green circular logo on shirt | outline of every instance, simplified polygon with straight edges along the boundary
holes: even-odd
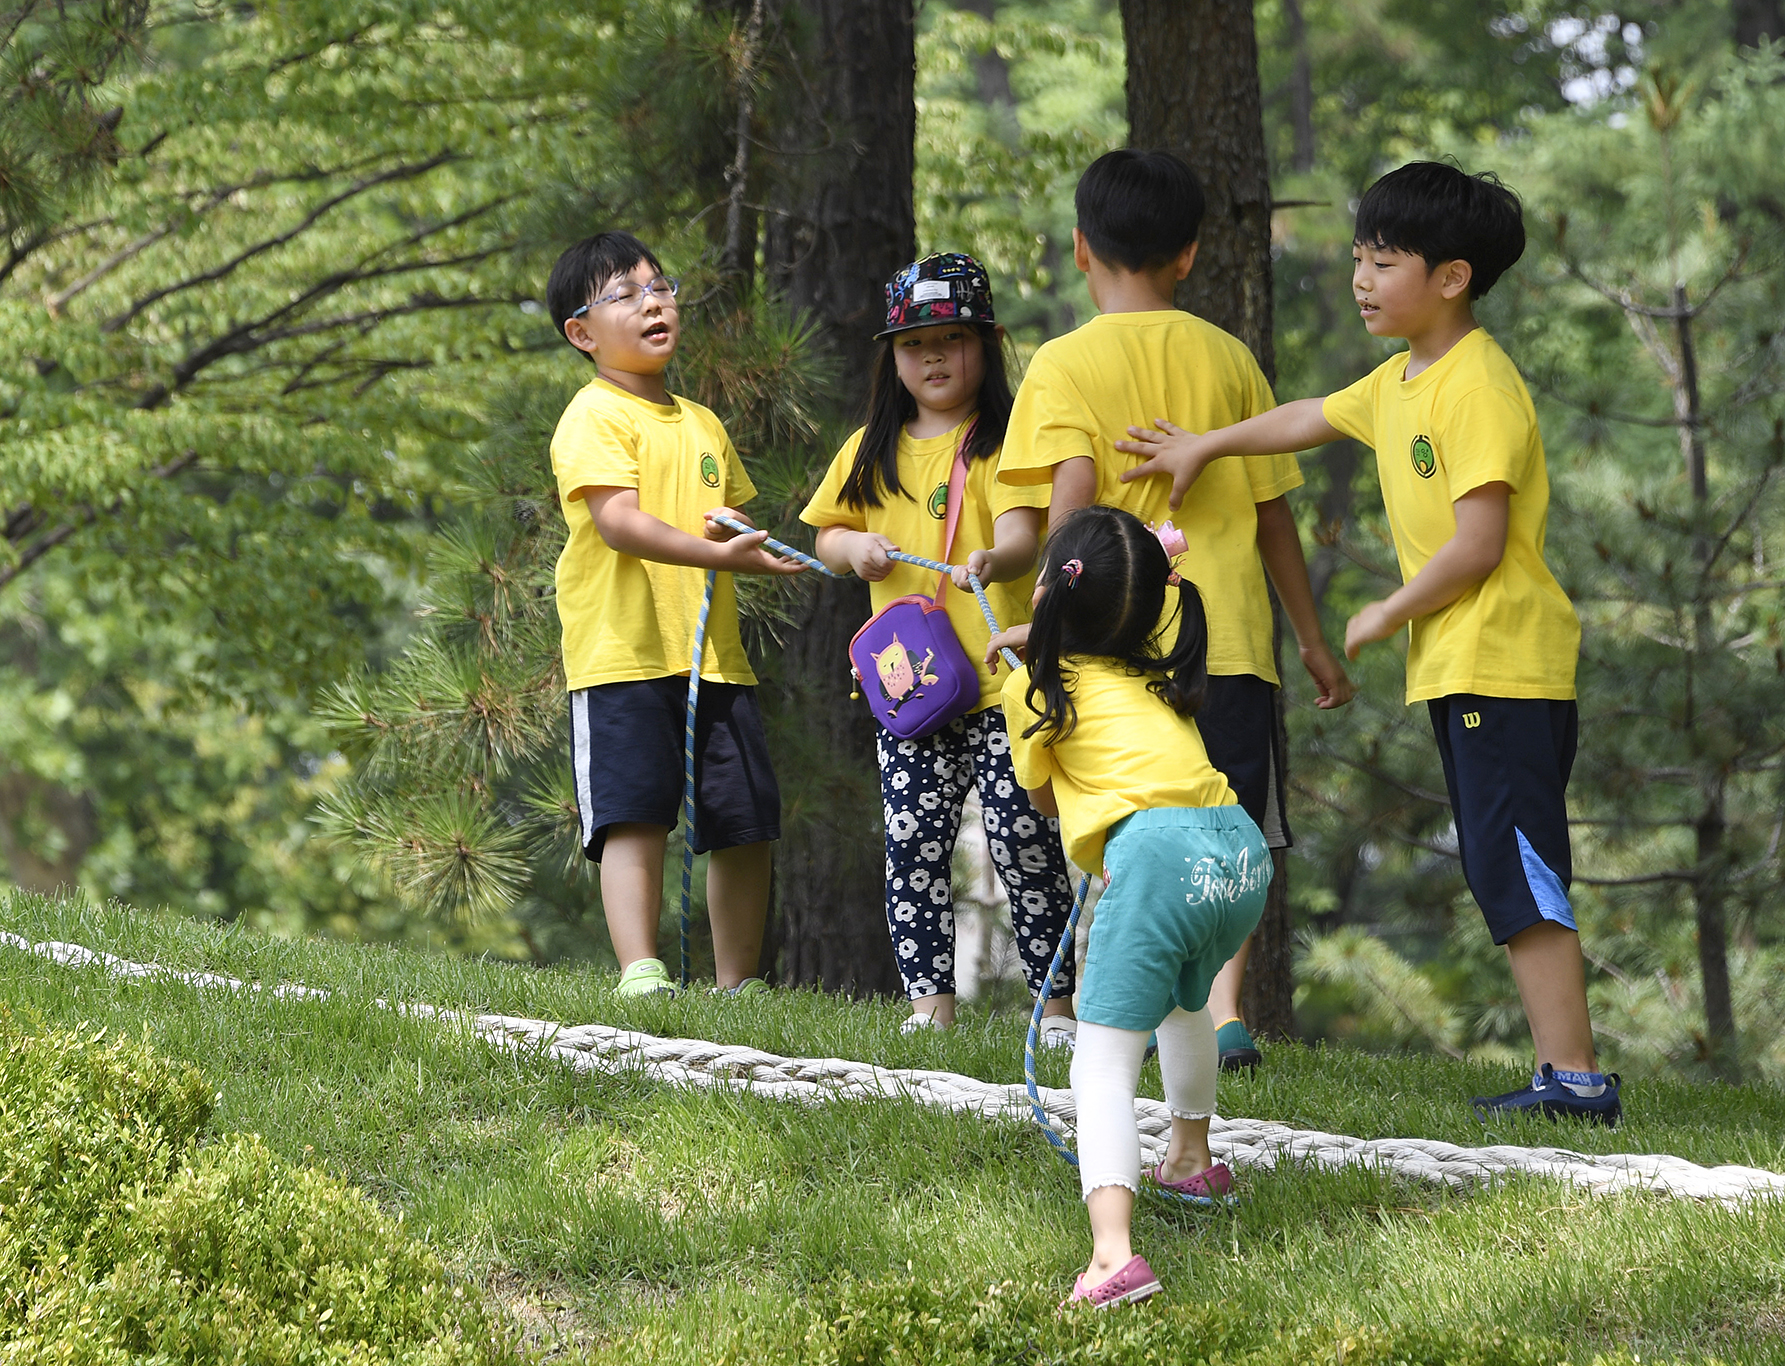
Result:
[[[938,520],[944,520],[946,517],[949,488],[947,483],[943,482],[937,485],[930,496],[927,504],[929,515]]]
[[[1426,435],[1418,435],[1412,440],[1410,453],[1413,467],[1421,478],[1429,478],[1434,474],[1436,467],[1436,459],[1434,447]]]
[[[718,461],[712,453],[703,453],[700,460],[700,475],[703,483],[710,488],[717,488],[720,483],[720,471]]]

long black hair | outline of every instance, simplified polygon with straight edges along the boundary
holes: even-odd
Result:
[[[1178,581],[1175,642],[1167,652],[1160,652],[1172,623],[1162,623],[1172,571],[1159,539],[1129,512],[1103,506],[1088,506],[1069,514],[1051,531],[1042,554],[1042,594],[1036,606],[1027,649],[1030,684],[1025,701],[1041,718],[1023,732],[1025,738],[1040,732],[1045,743],[1053,744],[1071,733],[1078,717],[1070,689],[1072,657],[1117,662],[1137,674],[1153,675],[1146,687],[1180,716],[1193,717],[1203,701],[1207,683],[1207,623],[1201,593],[1188,579]]]
[[[854,508],[883,506],[884,495],[914,496],[902,487],[896,466],[900,432],[917,416],[917,402],[898,376],[894,350],[901,333],[881,338],[872,368],[868,418],[851,469],[840,493],[840,502]],[[984,356],[984,375],[978,396],[978,410],[966,451],[969,461],[996,455],[1004,439],[1013,402],[1002,340],[992,324],[962,322],[980,337]]]

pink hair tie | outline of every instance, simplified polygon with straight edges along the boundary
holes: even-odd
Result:
[[[1169,520],[1165,520],[1152,530],[1170,559],[1187,552],[1187,541],[1183,533]]]
[[[1066,577],[1068,588],[1075,587],[1079,577],[1085,571],[1081,560],[1074,558],[1063,562],[1060,568],[1060,573]]]

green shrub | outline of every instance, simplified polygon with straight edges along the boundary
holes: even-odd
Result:
[[[510,1339],[433,1255],[362,1194],[323,1173],[291,1167],[254,1136],[235,1135],[203,1146],[197,1141],[214,1097],[199,1073],[159,1058],[145,1040],[106,1040],[94,1031],[27,1034],[0,1016],[0,1363],[230,1362],[266,1366],[400,1362],[423,1366],[496,1366],[521,1359]]]

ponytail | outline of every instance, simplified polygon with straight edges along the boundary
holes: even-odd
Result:
[[[1169,560],[1155,535],[1132,515],[1114,508],[1091,506],[1072,513],[1054,528],[1043,551],[1042,591],[1033,616],[1027,654],[1030,682],[1025,701],[1039,719],[1023,732],[1024,738],[1038,734],[1051,746],[1072,733],[1077,719],[1069,657],[1102,659],[1121,664],[1136,675],[1150,675],[1147,688],[1178,715],[1193,718],[1206,697],[1208,636],[1206,610],[1198,586],[1171,573]],[[1176,581],[1176,630],[1170,650],[1160,647],[1173,623],[1160,627],[1168,588]]]

